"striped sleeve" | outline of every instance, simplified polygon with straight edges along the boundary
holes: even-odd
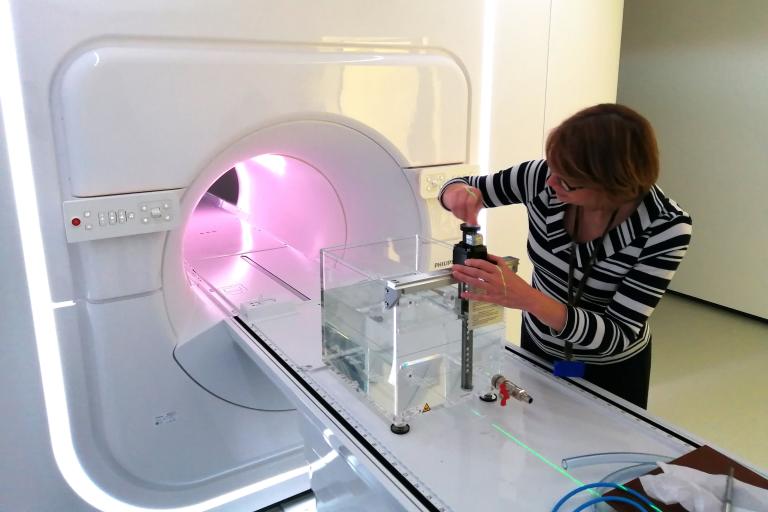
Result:
[[[574,344],[574,354],[588,362],[598,359],[602,362],[610,362],[612,357],[621,354],[625,357],[632,344],[642,339],[647,330],[647,321],[665,292],[689,246],[692,229],[691,218],[686,215],[677,215],[671,218],[660,219],[659,225],[652,230],[643,250],[634,267],[625,276],[603,314],[599,314],[580,307],[567,306],[567,319],[565,327],[558,333],[552,333],[555,337],[565,342],[569,341]]]
[[[514,204],[528,203],[545,187],[548,171],[546,160],[532,160],[486,176],[471,176],[455,178],[448,181],[443,185],[438,196],[441,205],[445,208],[441,198],[447,186],[456,183],[463,183],[477,188],[482,192],[483,206],[492,207]]]

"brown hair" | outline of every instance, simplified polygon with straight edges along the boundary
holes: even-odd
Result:
[[[617,200],[627,200],[643,196],[657,180],[659,172],[658,148],[653,130],[648,120],[630,108],[617,104],[599,104],[580,111],[565,120],[549,134],[546,143],[546,157],[551,168],[566,179],[571,179],[580,184],[598,187]]]

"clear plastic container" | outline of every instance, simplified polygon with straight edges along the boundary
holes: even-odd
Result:
[[[503,321],[474,329],[473,360],[474,390],[462,390],[460,373],[461,321],[457,312],[457,284],[435,287],[403,295],[390,309],[384,301],[388,281],[449,268],[451,264],[453,246],[449,244],[416,236],[351,247],[345,246],[322,250],[322,284],[323,360],[362,394],[394,425],[404,425],[415,415],[440,407],[453,405],[468,397],[486,393],[492,375],[498,372],[504,337]]]

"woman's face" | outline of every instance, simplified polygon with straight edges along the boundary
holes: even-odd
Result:
[[[554,190],[556,195],[559,200],[565,203],[594,208],[603,208],[612,203],[609,198],[603,190],[592,185],[583,184],[570,179],[565,178],[557,172],[550,168],[546,184]]]

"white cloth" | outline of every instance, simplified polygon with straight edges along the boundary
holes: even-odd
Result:
[[[692,468],[658,462],[659,466],[663,472],[657,475],[645,475],[640,478],[643,488],[649,496],[667,504],[678,503],[689,512],[722,512],[726,485],[727,475],[713,475]],[[759,488],[733,479],[732,512],[768,512],[768,490]]]

